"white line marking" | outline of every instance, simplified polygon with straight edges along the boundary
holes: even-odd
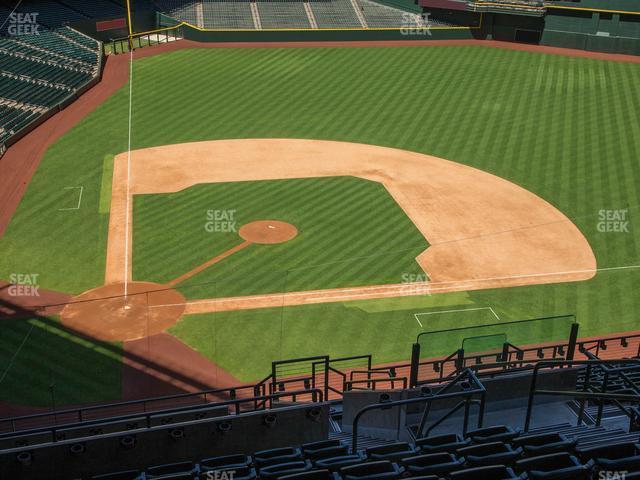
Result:
[[[450,313],[463,312],[477,311],[484,310],[489,310],[498,321],[501,320],[492,307],[479,307],[475,308],[457,309],[440,311],[428,312],[423,312],[415,313],[414,316],[422,328],[423,326],[419,319],[419,316],[424,315],[429,315]]]
[[[20,345],[12,357],[10,361],[5,370],[0,378],[0,384],[3,382],[11,368],[15,360],[19,354],[26,343],[34,328],[35,324],[32,323],[28,331]]]
[[[58,209],[58,211],[62,211],[77,210],[79,209],[81,204],[83,193],[83,186],[80,186],[76,187],[65,187],[64,190],[80,189],[79,195],[78,202],[76,207],[62,208]]]
[[[129,111],[128,140],[127,168],[126,187],[126,202],[125,225],[125,247],[124,290],[124,301],[126,305],[128,293],[129,250],[129,220],[130,215],[129,211],[130,207],[130,188],[131,166],[132,127],[132,91],[133,87],[132,83],[133,77],[133,48],[130,48],[130,55],[129,82]]]

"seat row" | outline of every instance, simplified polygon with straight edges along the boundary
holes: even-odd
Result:
[[[225,474],[232,474],[234,480],[277,479],[288,480],[390,480],[408,477],[433,480],[440,479],[461,480],[544,479],[548,480],[597,478],[597,472],[625,471],[627,479],[640,479],[640,444],[629,443],[580,448],[575,440],[560,433],[549,433],[525,435],[508,427],[500,426],[471,431],[463,437],[454,433],[418,439],[414,442],[398,442],[369,448],[353,453],[347,445],[338,440],[328,440],[295,447],[273,449],[257,452],[252,455],[232,455],[204,459],[196,463],[186,462],[151,467],[144,472],[128,471],[93,477],[93,480],[171,479],[176,480],[220,478]]]

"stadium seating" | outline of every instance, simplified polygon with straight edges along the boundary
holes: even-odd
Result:
[[[211,29],[254,29],[254,24],[251,10],[250,3],[244,0],[203,0],[202,4],[203,12],[203,27]]]
[[[60,3],[75,11],[92,18],[105,18],[109,17],[122,16],[125,12],[124,8],[111,0],[93,0],[89,1],[81,0],[59,0]]]
[[[298,29],[321,28],[385,28],[422,27],[426,25],[425,20],[418,14],[378,3],[371,0],[292,0],[255,0],[257,20],[254,21],[250,0],[158,0],[158,5],[164,13],[178,20],[185,21],[195,26],[213,29],[253,29],[258,27],[264,29],[284,29],[289,28]],[[310,12],[306,11],[306,6],[310,7]]]
[[[528,456],[522,445],[541,442],[545,434],[533,432],[529,435],[520,435],[509,441],[488,443],[472,443],[454,453],[415,454],[420,448],[421,439],[411,442],[394,442],[369,449],[353,456],[350,462],[339,461],[344,455],[332,458],[333,466],[327,467],[327,459],[317,459],[318,452],[335,450],[338,455],[349,449],[348,445],[336,439],[259,451],[247,454],[238,454],[151,465],[142,470],[125,470],[88,477],[97,480],[110,480],[123,478],[144,480],[155,479],[208,479],[207,473],[234,472],[235,480],[275,479],[326,480],[393,480],[402,478],[463,480],[506,479],[589,479],[600,471],[624,471],[634,479],[640,470],[640,445],[632,442],[618,444],[607,441],[615,434],[600,431],[597,447],[575,447],[582,437],[588,445],[598,430],[586,427],[574,429],[574,434],[557,433],[569,441],[562,450],[549,454]],[[492,456],[495,449],[510,453],[511,458]],[[556,426],[558,430],[572,430],[566,426]],[[482,457],[483,461],[477,462],[474,457]],[[379,459],[374,452],[383,453]],[[384,452],[391,454],[384,458]]]
[[[408,27],[423,26],[425,24],[421,16],[395,8],[384,5],[368,0],[357,0],[357,3],[366,21],[368,27],[388,27],[393,26],[400,27],[404,26]]]
[[[101,46],[98,42],[68,27],[64,27],[56,30],[39,32],[39,35],[20,35],[0,38],[0,145],[7,143],[17,133],[75,94],[80,89],[98,77],[101,63]]]
[[[294,0],[258,0],[256,3],[260,18],[262,29],[291,28],[311,28],[311,26],[305,10],[303,2]]]
[[[309,3],[313,12],[318,28],[361,28],[363,27],[354,10],[353,6],[349,0],[311,0]]]
[[[38,23],[48,28],[56,28],[67,25],[70,23],[80,21],[86,21],[90,17],[59,2],[53,2],[45,0],[24,0],[18,5],[17,10],[24,13],[32,13],[36,12],[38,14],[37,19]]]

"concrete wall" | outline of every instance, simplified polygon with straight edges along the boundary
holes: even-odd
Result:
[[[329,407],[327,403],[282,408],[275,411],[259,411],[236,416],[230,416],[155,427],[134,429],[124,433],[109,434],[83,439],[66,440],[44,445],[0,451],[0,479],[53,480],[85,477],[97,474],[133,469],[141,470],[151,466],[183,461],[195,461],[215,456],[258,451],[264,449],[281,447],[328,439]],[[31,461],[25,464],[17,461],[17,455],[25,451],[31,452]],[[128,447],[124,440],[125,437],[134,439],[133,445]],[[78,453],[71,450],[74,445],[82,451]]]

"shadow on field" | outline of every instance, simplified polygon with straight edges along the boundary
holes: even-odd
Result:
[[[11,285],[3,284],[0,288],[0,418],[54,410],[64,407],[133,400],[155,396],[170,395],[219,388],[210,382],[204,383],[194,376],[151,360],[145,356],[126,351],[121,342],[105,342],[64,327],[56,317],[64,305],[44,310],[37,306],[36,302],[42,304],[42,299],[25,301],[23,296],[12,297]],[[217,372],[207,377],[217,379]],[[58,294],[69,299],[68,294]]]

